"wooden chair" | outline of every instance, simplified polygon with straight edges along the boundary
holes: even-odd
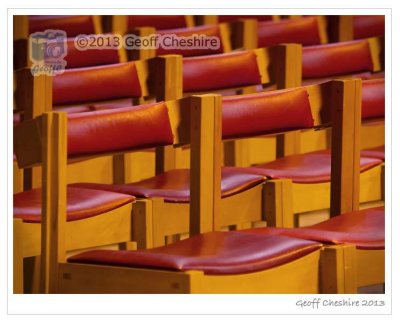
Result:
[[[316,217],[312,214],[300,218],[297,214],[326,209],[329,207],[329,178],[314,178],[314,185],[307,184],[303,180],[311,180],[306,170],[309,163],[308,171],[315,169],[314,165],[320,167],[325,163],[329,174],[329,163],[330,157],[325,150],[329,148],[330,136],[329,131],[325,130],[316,133],[304,131],[293,135],[293,139],[285,142],[284,158],[264,163],[252,156],[252,149],[248,151],[248,165],[253,165],[257,167],[269,168],[269,172],[256,172],[274,178],[282,178],[280,189],[286,191],[292,198],[293,204],[285,204],[288,209],[288,222],[285,223],[271,219],[270,225],[278,225],[293,226],[304,225],[309,221],[319,221],[320,217]],[[380,46],[382,40],[375,38],[366,40],[308,47],[303,49],[303,83],[310,84],[327,80],[335,75],[349,76],[366,70],[366,77],[372,72],[382,70],[382,65],[380,58],[382,50]],[[384,102],[384,84],[382,83],[373,85],[380,92],[374,99],[370,96],[364,103],[369,106],[376,104],[376,109],[381,113],[378,118],[372,121],[364,118],[361,147],[365,149],[372,148],[383,144],[384,138],[384,130],[382,121]],[[375,203],[383,199],[383,167],[366,167],[367,165],[376,166],[377,160],[368,160],[363,158],[360,199],[361,203]],[[307,198],[317,186],[320,198],[312,200]],[[292,172],[295,167],[299,173],[285,173],[286,165],[291,165]],[[371,91],[372,86],[364,89],[363,93],[368,96]],[[273,181],[266,185],[274,186]],[[270,214],[276,214],[273,209]],[[336,64],[330,64],[334,60]],[[262,146],[258,146],[260,152]],[[278,190],[272,187],[272,191]],[[372,94],[377,92],[373,89]],[[364,158],[368,156],[363,153]]]
[[[384,50],[381,38],[370,38],[365,40],[350,42],[345,42],[326,45],[314,46],[303,49],[303,84],[311,84],[318,82],[326,81],[333,77],[343,78],[344,77],[360,77],[367,79],[381,76],[380,73],[384,68],[383,54]],[[329,132],[322,131],[317,134],[301,133],[292,150],[298,153],[305,153],[329,148]],[[363,125],[362,130],[362,135],[361,148],[364,149],[382,145],[384,142],[384,122],[378,122],[372,123],[368,122]],[[334,60],[336,64],[328,64]],[[380,97],[384,98],[384,93],[381,93]],[[368,95],[367,91],[363,92]]]
[[[23,69],[16,72],[17,86],[15,93],[16,106],[23,114],[23,120],[29,120],[53,109],[74,113],[102,109],[110,107],[128,106],[142,102],[148,97],[154,97],[159,100],[165,99],[164,94],[165,79],[169,80],[168,86],[174,86],[174,65],[180,57],[155,58],[150,60],[99,67],[71,69],[62,74],[53,78],[46,76],[33,77],[29,69]],[[125,158],[133,160],[154,160],[154,151],[144,151],[125,156],[119,155],[107,156],[89,160],[83,163],[74,163],[68,166],[69,172],[68,183],[85,180],[97,182],[110,183],[121,180],[122,169],[119,165],[123,164]],[[42,177],[40,167],[20,169],[14,159],[13,166],[15,178],[14,194],[26,190],[40,187]],[[135,169],[127,168],[124,173],[134,179],[138,179],[138,176],[152,176],[156,170],[144,167]],[[114,102],[118,98],[123,98],[123,102]],[[113,86],[116,82],[120,85],[117,89]],[[144,164],[138,162],[138,166]]]
[[[370,77],[371,73],[381,71],[383,67],[381,59],[383,50],[381,39],[373,38],[353,43],[342,43],[304,47],[301,54],[299,48],[292,44],[287,47],[281,48],[280,59],[281,64],[274,62],[278,72],[272,78],[279,80],[277,88],[287,88],[299,86],[303,77],[303,85],[312,84],[327,81],[333,78],[360,77],[358,76]],[[297,132],[288,133],[277,138],[255,138],[238,141],[226,147],[226,165],[237,166],[249,166],[272,161],[279,157],[308,152],[327,148],[328,137],[329,131],[322,131],[315,134],[308,132],[301,133]],[[189,91],[193,93],[196,86],[189,87],[184,84],[192,85],[185,73],[193,73],[194,68],[186,72],[185,63],[201,62],[201,59],[184,58],[184,80],[183,87],[184,93]],[[206,79],[211,75],[215,76],[216,70],[199,67],[199,73],[195,74],[197,83],[201,85],[201,81]],[[368,127],[369,131],[373,130],[382,139],[383,128],[376,123],[375,127]],[[232,65],[232,73],[228,80],[234,82],[236,73]],[[241,93],[248,93],[256,91],[256,89],[247,87]],[[218,88],[214,87],[208,88],[212,91],[220,90],[224,87],[222,85]],[[357,57],[354,64],[350,62],[349,57]],[[334,64],[329,63],[333,59],[338,62]],[[179,156],[180,160],[185,160],[185,157]],[[302,72],[298,64],[302,66]],[[280,51],[275,47],[276,52]],[[198,85],[196,89],[201,89]]]
[[[321,291],[325,293],[349,293],[354,294],[358,292],[360,288],[378,284],[384,284],[385,280],[385,214],[383,206],[359,211],[354,211],[343,214],[318,224],[302,228],[288,229],[260,228],[241,231],[246,233],[267,235],[276,234],[325,243],[321,254],[320,269],[321,267],[320,282]]]
[[[75,48],[73,37],[81,33],[86,34],[100,33],[99,16],[23,16],[14,16],[14,68],[15,70],[31,66],[31,61],[29,55],[29,34],[38,31],[43,31],[47,29],[58,29],[65,30],[71,38],[67,38],[67,55],[64,57],[67,63],[66,68],[71,68],[95,66],[99,65],[114,64],[121,62],[126,61],[126,54],[124,50],[116,50],[110,49],[86,51],[80,51]],[[14,177],[19,179],[14,182],[13,188],[14,194],[23,191],[23,171],[19,169],[14,158],[13,163]],[[20,122],[23,117],[24,112],[16,108],[13,112],[16,122]],[[71,112],[81,112],[89,109],[87,107],[81,106],[67,109]],[[14,78],[17,79],[18,75],[14,74]],[[18,90],[17,96],[20,94]]]
[[[41,241],[40,234],[50,234],[46,214],[62,210],[67,216],[66,232],[68,237],[64,246],[67,251],[132,241],[139,235],[144,234],[134,228],[142,228],[135,223],[145,220],[138,214],[135,219],[131,215],[133,196],[97,190],[84,189],[66,185],[67,161],[77,163],[99,156],[119,154],[123,151],[168,144],[173,141],[167,109],[163,103],[158,103],[140,106],[68,115],[68,143],[66,140],[67,122],[65,113],[48,113],[17,125],[15,129],[15,149],[19,165],[24,168],[42,162],[43,189],[35,189],[14,195],[14,282],[16,292],[20,292],[22,287],[22,262],[24,258],[42,255],[42,266],[46,266],[49,255],[40,252]],[[40,208],[43,203],[47,208]],[[49,206],[46,201],[52,201]],[[47,271],[47,266],[41,268]]]
[[[302,226],[307,219],[306,217],[302,219],[299,214],[314,211],[328,209],[329,205],[330,185],[329,180],[331,176],[330,153],[326,150],[321,151],[314,151],[302,154],[297,154],[278,159],[274,161],[249,168],[254,173],[267,176],[270,180],[266,182],[265,187],[266,195],[272,198],[265,201],[265,205],[272,207],[267,213],[273,217],[267,219],[268,225],[283,227],[289,227]],[[381,159],[373,157],[368,149],[360,159],[361,181],[359,195],[359,202],[364,203],[384,200],[384,166]],[[363,81],[362,102],[362,115],[366,128],[370,123],[373,127],[377,123],[381,123],[384,116],[384,80]],[[318,198],[310,198],[310,196],[318,196]],[[371,151],[376,154],[376,150]]]
[[[209,91],[218,92],[225,95],[254,93],[261,90],[263,86],[274,89],[278,89],[299,86],[301,81],[300,73],[301,46],[293,44],[287,44],[278,46],[263,48],[211,56],[183,58],[183,89],[184,95]],[[224,144],[225,166],[247,166],[249,157],[247,139]],[[277,145],[275,138],[267,138],[263,140],[270,148],[258,154],[265,154],[269,160],[274,159],[277,153],[281,150],[281,146]],[[176,167],[186,167],[184,150],[176,155]],[[262,139],[253,139],[257,142]]]
[[[302,76],[296,76],[303,79],[302,85],[307,85],[327,81],[333,78],[354,77],[370,78],[375,77],[384,77],[381,73],[384,68],[384,49],[383,38],[376,37],[354,42],[345,42],[323,45],[327,39],[326,30],[326,17],[318,16],[313,16],[286,20],[261,22],[255,27],[258,32],[258,41],[245,41],[246,44],[256,44],[256,46],[279,43],[296,42],[305,45],[302,51]],[[248,158],[240,160],[236,160],[230,165],[248,166],[271,161],[275,158],[327,148],[326,144],[329,140],[326,132],[320,132],[314,135],[308,132],[304,134],[294,133],[278,139],[277,156],[264,155],[260,154],[261,145],[266,143],[259,140],[249,140],[241,149]],[[374,127],[368,126],[368,131],[374,131],[375,138],[383,139],[383,129],[382,124]],[[286,87],[300,86],[300,84],[288,83]],[[254,33],[245,35],[254,38]],[[331,64],[334,59],[335,64]]]
[[[267,246],[254,235],[249,235],[238,232],[216,232],[197,236],[168,246],[147,251],[127,252],[94,251],[75,256],[65,264],[65,254],[62,248],[57,249],[58,257],[52,258],[53,274],[49,278],[55,288],[52,292],[71,293],[218,293],[304,293],[318,291],[318,257],[312,252],[306,256],[273,268],[264,266],[269,261],[265,253],[258,258],[259,267],[254,264],[254,252],[269,252]],[[332,177],[333,192],[332,197],[332,215],[357,207],[358,199],[352,194],[358,190],[358,162],[359,154],[357,141],[360,115],[360,80],[346,80],[294,90],[257,94],[225,99],[223,114],[218,98],[214,96],[207,96],[194,98],[208,104],[199,109],[191,110],[191,130],[192,158],[190,204],[190,231],[191,235],[218,229],[223,221],[220,206],[220,166],[218,150],[221,146],[221,136],[225,139],[269,133],[282,130],[283,125],[275,122],[281,111],[280,107],[268,108],[271,99],[287,106],[288,96],[293,104],[287,108],[297,115],[290,120],[279,118],[285,124],[284,128],[293,127],[311,127],[327,123],[332,111],[332,125],[337,139],[333,144],[333,164],[338,176]],[[47,240],[50,246],[56,241],[62,244],[64,237],[58,232],[63,232],[65,214],[51,215],[55,230],[54,241]],[[334,105],[322,107],[321,96],[328,95]],[[236,118],[247,121],[239,128],[231,126]],[[245,263],[254,265],[250,271],[243,262],[244,253],[248,256]],[[214,133],[212,140],[205,140],[207,134]],[[296,266],[307,259],[301,270]],[[318,245],[308,245],[308,248],[318,248]],[[305,284],[299,283],[299,279],[305,279]],[[268,125],[262,120],[272,120]],[[285,252],[278,258],[285,259]],[[166,217],[176,214],[171,211]],[[340,158],[346,154],[351,158]],[[106,275],[107,281],[102,280]],[[270,241],[270,245],[277,246]]]
[[[147,60],[96,67],[71,69],[67,70],[62,74],[54,77],[39,76],[33,77],[29,69],[23,69],[16,72],[17,84],[15,94],[16,106],[23,114],[23,120],[29,120],[45,112],[54,109],[71,113],[88,111],[127,106],[134,104],[139,104],[151,99],[160,100],[168,98],[173,95],[173,91],[165,92],[166,86],[178,90],[180,83],[175,83],[176,68],[179,68],[180,57],[174,56],[166,56]],[[117,163],[123,163],[123,157],[114,157],[114,163],[110,157],[103,157],[78,166],[71,165],[72,170],[68,182],[82,181],[82,179],[98,182],[109,183],[120,180],[123,169],[117,166]],[[40,187],[40,174],[39,168],[34,168],[34,175],[29,174],[25,176],[25,189]],[[131,178],[138,179],[138,174],[142,176],[151,175],[156,171],[145,167],[139,170],[129,168],[125,171]],[[136,153],[137,158],[154,160],[154,152],[143,152],[143,154]],[[92,170],[96,167],[105,170],[99,174]],[[126,158],[135,159],[134,155]],[[114,177],[112,171],[114,165]],[[116,88],[114,84],[120,85]]]

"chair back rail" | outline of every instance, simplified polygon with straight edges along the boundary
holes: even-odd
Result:
[[[295,43],[302,44],[303,46],[323,44],[327,42],[326,30],[324,27],[324,20],[320,17],[312,16],[314,17],[303,17],[295,19],[289,19],[277,21],[273,21],[259,22],[257,30],[258,47],[264,47],[278,45],[282,43]]]
[[[140,98],[152,97],[159,101],[182,97],[181,79],[177,77],[181,69],[181,57],[177,55],[167,55],[146,60],[102,66],[83,68],[79,68],[67,70],[62,74],[53,77],[45,75],[32,76],[30,69],[24,68],[16,72],[17,85],[15,92],[15,97],[17,110],[23,111],[25,120],[31,119],[46,111],[50,111],[55,107],[68,106],[72,104],[84,104],[88,105],[126,98],[131,98],[140,102]]]

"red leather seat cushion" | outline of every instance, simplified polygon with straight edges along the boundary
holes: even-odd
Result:
[[[190,37],[193,35],[198,35],[210,37],[217,37],[220,41],[220,45],[218,49],[206,48],[195,48],[193,45],[190,49],[168,48],[164,48],[160,46],[157,50],[157,55],[177,54],[185,57],[207,55],[223,53],[224,49],[222,44],[219,27],[218,25],[207,25],[205,26],[199,26],[187,28],[168,29],[168,30],[157,31],[157,34],[165,36],[172,34],[178,37]],[[164,41],[170,42],[167,37]]]
[[[258,28],[258,47],[265,47],[272,46],[284,43],[298,43],[306,46],[309,45],[317,45],[321,43],[318,26],[318,22],[316,17],[305,17],[297,19],[288,19],[277,21],[270,21],[259,23]]]
[[[297,129],[311,128],[314,124],[307,91],[303,89],[295,89],[293,90],[285,90],[270,92],[264,92],[253,94],[224,97],[222,103],[222,137],[225,139],[274,133]],[[284,119],[281,115],[285,115]]]
[[[122,151],[131,149],[150,148],[173,143],[173,135],[171,130],[167,108],[165,103],[154,103],[131,107],[111,109],[84,113],[68,114],[68,156],[71,157],[81,156],[89,154],[99,154],[111,151]]]
[[[138,182],[127,184],[114,184],[116,185],[103,184],[83,183],[73,184],[74,186],[118,192],[143,198],[152,197],[159,197],[164,198],[166,202],[188,203],[190,198],[190,173],[188,169],[175,169],[153,177]],[[265,177],[260,175],[249,174],[240,171],[233,167],[224,167],[222,170],[222,181],[221,186],[223,198],[230,196],[250,188],[264,182]]]
[[[310,183],[330,182],[331,164],[331,155],[329,150],[325,150],[301,154],[293,155],[278,159],[274,161],[253,167],[247,168],[249,172],[266,176],[271,179],[287,178],[296,183],[301,183],[305,184]],[[361,172],[365,171],[382,163],[380,160],[372,158],[366,158],[364,157],[360,159]]]
[[[75,68],[95,66],[100,65],[115,64],[120,62],[118,51],[117,49],[94,49],[82,51],[77,49],[74,42],[75,38],[68,38],[67,43],[67,54],[65,58],[67,63],[66,68]]]
[[[134,197],[124,194],[68,186],[67,191],[67,221],[72,221],[79,220],[95,216],[112,210],[134,201]],[[21,218],[24,222],[37,223],[41,222],[41,206],[42,202],[41,197],[42,190],[39,188],[14,194],[13,201],[13,208],[14,218]]]
[[[369,45],[367,41],[350,41],[348,42],[344,42],[304,47],[302,53],[302,67],[303,78],[320,78],[330,76],[345,75],[371,71],[373,70],[372,59],[370,53]]]
[[[385,71],[381,71],[379,72],[371,73],[370,77],[367,79],[374,79],[381,78],[385,78]]]
[[[193,92],[224,89],[250,85],[256,85],[261,83],[261,79],[258,67],[256,55],[253,51],[241,51],[221,54],[200,56],[201,57],[187,57],[183,59],[183,88],[184,92]]]
[[[127,63],[113,64],[109,65],[80,68],[68,69],[63,73],[53,77],[53,105],[64,105],[118,99],[139,97],[142,95],[142,91],[135,62],[129,62]]]
[[[354,21],[353,23],[354,27],[354,39],[358,39],[371,37],[382,36],[385,34],[385,15],[357,15],[353,17]]]
[[[55,108],[54,110],[62,112],[71,113],[77,113],[93,111],[92,110],[90,105],[80,105],[78,106],[64,106]]]
[[[110,101],[93,104],[92,103],[90,107],[92,111],[106,110],[109,109],[122,108],[132,106],[132,101],[134,100],[127,98],[129,99],[123,99],[117,100],[110,102],[108,102]]]
[[[214,232],[198,235],[167,246],[141,251],[120,251],[102,250],[90,251],[70,257],[68,262],[134,267],[163,269],[176,271],[199,270],[207,274],[217,275],[230,274],[240,274],[264,270],[285,264],[300,258],[320,248],[321,244],[304,240],[280,236],[267,236],[243,233],[231,231],[232,232]]]
[[[312,85],[316,84],[319,84],[327,82],[332,81],[332,77],[323,77],[319,78],[320,77],[316,78],[306,79],[302,80],[302,86]],[[357,73],[349,75],[346,75],[347,78],[360,78],[364,80],[369,79],[371,79],[373,74],[370,72],[360,72],[362,73]]]
[[[361,156],[364,157],[379,159],[382,161],[385,161],[385,146],[381,146],[377,147],[368,149],[365,149],[361,151]]]
[[[76,36],[80,34],[95,34],[93,20],[92,16],[78,16],[74,15],[68,16],[60,16],[38,15],[34,16],[29,16],[29,33],[40,32],[44,31],[47,29],[57,29],[64,30],[67,34],[68,37],[72,37]]]
[[[220,23],[225,22],[234,22],[243,19],[254,19],[258,21],[268,21],[273,20],[273,16],[269,15],[220,15],[219,17],[218,15],[218,20]]]
[[[129,15],[128,18],[128,31],[129,31],[135,28],[142,27],[153,27],[157,30],[177,28],[182,28],[187,26],[186,19],[184,15]]]
[[[312,240],[324,243],[333,244],[347,243],[356,245],[358,249],[385,249],[385,216],[384,207],[378,207],[357,211],[351,212],[332,218],[328,220],[308,227],[287,229],[281,228],[259,228],[241,231],[247,233],[271,235],[276,234],[299,238],[301,239]]]

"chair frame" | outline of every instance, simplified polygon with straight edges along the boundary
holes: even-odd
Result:
[[[294,183],[289,179],[277,179],[267,181],[264,186],[264,204],[272,206],[264,211],[267,213],[267,224],[272,226],[293,227],[298,227],[301,221],[300,216],[302,213],[328,209],[329,205],[330,183],[306,184]],[[285,141],[281,149],[282,156],[287,156],[293,154],[297,154],[320,149],[326,149],[326,146],[318,147],[306,144],[317,140],[325,144],[330,142],[328,133],[332,129],[325,129],[319,132],[301,131],[294,131],[279,139]],[[375,167],[361,174],[360,195],[360,203],[366,203],[384,200],[384,162],[381,167]],[[382,55],[383,49],[383,37],[374,37],[364,40],[368,41],[373,64],[373,71],[377,72],[383,69]],[[365,133],[372,130],[377,134],[377,138],[381,139],[383,131],[384,123],[382,120],[373,120],[370,122],[363,122],[361,131]],[[250,154],[250,148],[242,145],[241,154],[247,154],[247,158],[242,158],[240,162],[237,162],[239,166],[250,166],[255,157]],[[311,190],[314,195],[320,197],[310,203],[309,198]],[[263,143],[258,139],[253,143],[260,147]],[[369,148],[365,142],[361,142],[362,148]],[[345,79],[349,76],[344,75],[336,77],[339,79]],[[289,200],[287,196],[293,196]],[[263,151],[263,149],[258,149],[258,151]]]
[[[112,223],[108,223],[107,216],[96,219],[90,219],[77,221],[83,225],[78,225],[74,222],[68,223],[68,227],[85,230],[85,235],[68,244],[68,250],[72,250],[85,248],[133,241],[131,236],[127,237],[127,227],[131,233],[132,223],[131,211],[122,214],[115,212],[115,220],[126,223],[121,229],[114,227],[114,231],[104,230],[108,227],[112,229]],[[52,110],[52,77],[46,75],[32,76],[28,68],[17,71],[17,76],[19,80],[16,98],[20,100],[19,105],[23,110],[27,120],[31,120],[38,116]],[[21,293],[23,289],[23,259],[40,255],[40,224],[22,222],[20,219],[14,219],[14,242],[16,246],[14,261],[15,292]],[[156,57],[150,61],[137,62],[140,79],[144,95],[152,94],[158,99],[162,99],[165,93],[164,82],[155,82],[157,77],[170,80],[168,86],[174,86],[176,78],[173,77],[174,66],[180,61],[180,57],[175,55],[169,55],[161,57]],[[124,168],[120,167],[127,157],[123,154],[114,154],[86,161],[85,163],[76,163],[68,165],[70,172],[75,174],[74,169],[81,168],[86,164],[89,169],[85,176],[97,177],[95,169],[101,169],[105,166],[109,167],[113,182],[117,182],[125,175]],[[17,162],[14,160],[14,172],[25,176],[17,182],[24,185],[13,190],[21,191],[41,186],[44,181],[42,170],[40,166],[19,168]],[[86,235],[87,229],[88,227],[98,228],[98,232],[110,232],[109,238],[105,233],[100,240],[93,237],[89,241],[85,238],[92,235]],[[34,262],[34,278],[38,271],[39,263],[37,258]],[[129,158],[135,158],[148,152],[136,151]],[[143,103],[144,98],[135,98],[132,103]],[[37,281],[33,281],[32,290],[37,291],[38,287]],[[120,245],[125,248],[132,248],[132,245]],[[158,71],[158,75],[150,73]],[[85,224],[90,223],[89,227]]]
[[[14,268],[13,273],[14,293],[22,293],[24,286],[23,262],[24,258],[41,256],[41,272],[46,271],[50,255],[41,252],[45,234],[51,234],[51,228],[48,219],[51,212],[59,213],[61,208],[66,216],[66,175],[67,163],[65,134],[61,135],[62,129],[66,130],[66,115],[62,118],[42,118],[46,121],[41,123],[36,119],[19,124],[14,134],[17,157],[21,167],[28,166],[24,154],[30,155],[39,160],[43,160],[42,180],[44,184],[42,188],[42,223],[27,223],[19,219],[13,219],[13,237],[14,245],[13,254]],[[64,234],[69,233],[64,248],[69,251],[80,249],[90,248],[133,241],[132,230],[132,203],[87,219],[66,222]],[[38,131],[43,133],[43,142],[26,139],[28,135],[38,138]],[[58,197],[57,201],[51,199],[54,195]],[[33,286],[33,291],[37,291],[38,286]],[[23,148],[20,148],[22,141],[27,141],[22,144]],[[21,149],[25,150],[25,153],[20,153]],[[44,287],[40,286],[42,292]],[[21,132],[18,128],[22,128]]]
[[[177,55],[165,55],[146,60],[138,61],[135,62],[138,71],[139,79],[142,89],[142,97],[132,98],[133,105],[146,103],[148,97],[154,97],[156,101],[168,100],[180,97],[181,81],[174,75],[181,67],[181,57]],[[33,76],[27,67],[16,72],[15,77],[17,81],[17,86],[15,94],[18,110],[23,111],[25,120],[29,120],[44,113],[53,109],[52,100],[52,77],[44,75]],[[70,181],[75,182],[84,181],[88,178],[101,182],[122,182],[126,172],[133,172],[132,176],[137,176],[133,169],[125,169],[123,165],[125,158],[140,158],[149,154],[145,151],[141,152],[137,151],[131,156],[114,156],[112,161],[108,155],[108,157],[91,160],[84,173],[73,165],[68,166],[77,169],[73,176]],[[15,184],[23,182],[23,186],[14,188],[14,192],[20,192],[32,188],[39,187],[41,182],[40,167],[35,167],[32,169],[26,169],[23,175],[24,179]],[[105,175],[100,176],[92,172],[93,167],[103,168],[108,167],[113,170],[113,174],[110,178]],[[18,173],[18,167],[16,162],[14,162],[14,171]],[[92,102],[85,102],[89,104]]]
[[[259,71],[262,85],[274,84],[277,89],[296,87],[301,85],[301,46],[296,44],[285,44],[264,48],[250,49],[256,54]],[[243,141],[237,140],[224,143],[224,164],[230,166],[248,166],[249,159],[248,148]],[[157,168],[157,174],[171,169],[187,167],[188,163],[188,152],[185,148],[180,150],[171,151],[164,151],[164,159],[161,160]],[[217,92],[234,90],[238,94],[248,94],[257,92],[255,85],[221,89]],[[280,141],[280,144],[277,150],[285,149],[282,147],[290,147],[290,145],[282,144],[288,142],[292,136],[292,133],[286,133],[282,135],[286,138]],[[203,94],[206,92],[184,92],[183,96],[198,94]],[[271,137],[266,140],[274,140]]]

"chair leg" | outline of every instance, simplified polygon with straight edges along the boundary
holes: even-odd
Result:
[[[295,227],[295,217],[293,213],[292,204],[292,181],[288,179],[280,179],[278,180],[274,180],[268,181],[264,184],[263,189],[263,216],[264,216],[268,226],[276,227],[280,227],[291,228]]]
[[[342,294],[353,294],[357,293],[357,275],[356,246],[343,244],[341,245],[329,246],[324,248],[321,252],[320,261],[320,293],[329,294],[339,293]]]
[[[22,240],[20,227],[22,226],[22,220],[18,219],[14,219],[13,226],[13,294],[21,294],[24,292],[23,287],[24,282],[23,277],[23,255],[22,248],[21,244]]]
[[[24,261],[24,293],[32,294],[36,294],[39,293],[40,285],[40,272],[41,260],[40,256],[36,256],[34,257],[25,258]]]
[[[132,212],[133,216],[132,226],[133,239],[137,244],[137,249],[147,249],[153,247],[153,226],[152,219],[153,221],[152,209],[152,200],[138,200],[134,203]]]
[[[16,294],[23,294],[23,259],[21,254],[14,248],[13,259],[13,293]]]
[[[165,215],[163,208],[164,200],[165,199],[159,198],[153,198],[151,199],[152,205],[152,222],[153,226],[152,227],[153,247],[158,247],[166,245],[166,240],[165,229],[163,223],[163,219]]]

